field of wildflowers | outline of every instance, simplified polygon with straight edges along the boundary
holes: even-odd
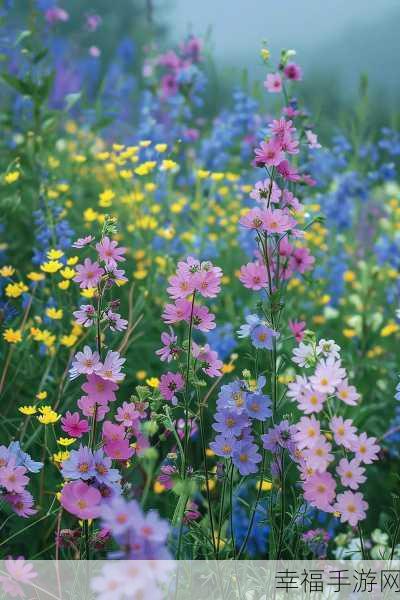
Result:
[[[103,63],[95,35],[103,25],[101,16],[88,12],[81,27],[81,46],[69,45],[63,30],[71,18],[65,8],[39,0],[22,15],[7,1],[1,14],[0,263],[0,557],[35,559],[219,559],[400,558],[399,500],[400,415],[397,350],[399,341],[400,195],[397,174],[400,152],[400,134],[390,128],[369,132],[362,117],[362,97],[348,130],[339,130],[324,144],[318,140],[318,126],[301,101],[304,73],[291,49],[272,57],[266,44],[259,53],[265,76],[256,95],[237,85],[219,114],[209,117],[205,107],[208,82],[203,40],[191,35],[174,49],[147,45],[138,59],[129,40],[122,40],[112,57]],[[19,585],[1,577],[2,586]]]

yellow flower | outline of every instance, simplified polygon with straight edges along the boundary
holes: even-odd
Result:
[[[20,331],[19,330],[15,330],[11,328],[7,328],[3,333],[3,338],[9,343],[14,344],[18,343],[22,341],[22,336]]]
[[[76,271],[70,267],[66,267],[60,271],[60,274],[66,279],[71,279],[76,275]]]
[[[27,405],[18,408],[18,410],[23,414],[28,416],[36,414],[37,410],[35,406],[32,405],[26,406]]]
[[[0,275],[3,277],[10,277],[15,273],[15,269],[11,266],[4,265],[0,270]]]
[[[205,179],[209,177],[210,175],[210,171],[200,169],[199,171],[198,169],[196,174],[199,179]]]
[[[353,282],[356,278],[356,274],[352,271],[348,270],[343,273],[343,280],[347,282]]]
[[[57,261],[48,261],[50,262],[45,262],[40,266],[41,270],[47,273],[55,273],[61,269],[63,268],[63,264],[61,262]]]
[[[163,143],[159,143],[154,146],[156,151],[160,153],[164,153],[167,149],[167,144]]]
[[[95,211],[91,208],[87,208],[83,213],[83,217],[85,221],[90,222],[97,220],[99,213]]]
[[[51,319],[58,320],[62,319],[63,315],[63,310],[61,309],[57,309],[54,307],[50,307],[46,309],[46,315]]]
[[[67,265],[72,266],[73,266],[79,261],[79,257],[77,256],[72,256],[74,257],[70,257],[67,261]]]
[[[384,327],[383,327],[380,333],[381,337],[387,337],[399,331],[399,327],[396,323],[392,322],[393,323],[389,323]]]
[[[60,341],[61,345],[68,347],[71,347],[77,342],[78,338],[76,335],[71,334],[69,335],[64,335],[62,336]]]
[[[261,58],[262,58],[264,62],[267,62],[269,60],[270,56],[270,52],[266,47],[262,48],[260,52]]]
[[[136,372],[136,378],[140,381],[144,380],[146,378],[147,374],[145,370],[140,370]]]
[[[157,389],[159,386],[159,379],[156,377],[152,377],[147,379],[146,380],[146,384],[150,387],[154,389]]]
[[[4,179],[7,184],[11,184],[17,181],[20,177],[20,172],[18,171],[9,171],[4,177]]]
[[[99,206],[103,207],[104,208],[110,207],[112,205],[112,201],[115,197],[115,193],[110,189],[105,189],[99,196]]]
[[[173,170],[179,167],[178,163],[175,162],[175,161],[168,159],[166,159],[162,161],[160,168],[160,170],[165,171]]]
[[[56,463],[61,463],[69,458],[70,454],[68,451],[60,451],[58,452],[53,454],[53,461]]]
[[[352,338],[356,336],[357,334],[356,330],[351,328],[345,328],[342,333],[347,338]]]
[[[137,269],[133,274],[134,278],[140,280],[144,279],[147,276],[148,272],[146,269]]]
[[[47,252],[47,258],[50,260],[57,260],[64,256],[64,252],[62,250],[56,249],[52,249]]]
[[[147,147],[151,145],[151,140],[141,140],[143,141],[139,141],[139,146],[143,147]]]
[[[86,162],[86,157],[83,155],[77,154],[78,155],[74,155],[72,158],[73,161],[78,163],[82,163]]]
[[[58,283],[59,290],[60,289],[64,291],[67,290],[70,286],[70,281],[68,280],[64,280]]]
[[[215,452],[210,448],[207,448],[206,451],[206,456],[211,458],[215,456]]]
[[[45,275],[42,273],[35,272],[31,272],[27,274],[27,278],[35,282],[43,281],[45,279]]]
[[[18,283],[11,283],[6,286],[5,291],[7,297],[16,298],[17,298],[23,294],[24,292],[28,291],[28,287],[24,284],[20,282]]]
[[[222,373],[226,374],[230,373],[234,371],[235,367],[233,364],[223,364],[222,369]]]
[[[153,487],[153,491],[157,494],[159,494],[165,491],[165,489],[166,489],[164,485],[158,481],[155,481]]]
[[[61,417],[61,414],[58,414],[49,407],[43,407],[47,409],[50,408],[50,410],[44,410],[39,408],[39,411],[42,412],[41,416],[37,417],[39,422],[45,425],[56,423]]]
[[[96,288],[86,288],[80,292],[82,296],[88,299],[90,299],[94,297],[96,292]]]
[[[261,491],[271,491],[272,487],[273,487],[272,482],[271,482],[267,480],[263,480],[256,483],[256,489],[260,489],[261,487]]]
[[[76,440],[76,438],[63,438],[61,437],[57,439],[57,443],[62,446],[66,446],[65,447],[72,445]]]
[[[208,483],[208,487],[211,492],[216,486],[216,480],[214,479],[209,479]],[[207,488],[206,482],[204,482],[201,487],[201,489],[205,491]]]
[[[44,391],[40,391],[36,394],[36,398],[41,401],[42,400],[46,399],[48,395],[47,391],[46,391],[42,390]]]

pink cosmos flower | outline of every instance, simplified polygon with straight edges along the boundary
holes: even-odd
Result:
[[[137,422],[140,418],[140,416],[136,409],[135,403],[131,402],[124,402],[122,406],[119,407],[116,414],[115,419],[119,422],[125,427],[133,427]]]
[[[72,413],[68,410],[65,415],[61,419],[61,426],[64,432],[65,432],[70,436],[74,438],[79,438],[89,431],[89,425],[87,420],[81,419],[78,412]]]
[[[297,154],[299,151],[299,141],[291,136],[290,134],[287,134],[283,136],[283,137],[280,141],[281,147],[283,151],[289,154]]]
[[[315,440],[313,445],[304,451],[303,455],[306,462],[312,468],[319,472],[324,472],[329,464],[335,458],[330,452],[332,448],[331,444],[326,440],[325,436],[321,435]]]
[[[168,372],[168,373],[162,375],[160,379],[159,389],[161,394],[166,400],[171,401],[175,405],[178,400],[175,394],[179,391],[183,389],[185,382],[183,376],[179,373]]]
[[[300,66],[295,63],[289,63],[285,66],[284,70],[284,74],[286,78],[294,81],[300,81],[302,78],[302,70]]]
[[[336,502],[333,509],[341,514],[340,519],[342,523],[347,522],[354,527],[358,524],[358,522],[366,517],[366,511],[368,507],[368,503],[363,499],[363,495],[359,492],[345,491],[344,493],[338,494]]]
[[[345,404],[353,406],[357,404],[360,398],[360,396],[357,392],[355,387],[349,385],[347,379],[343,379],[337,386],[336,393],[337,397],[345,403]]]
[[[333,357],[329,357],[325,360],[321,359],[317,366],[314,375],[310,377],[310,381],[316,390],[323,393],[332,394],[335,392],[335,387],[341,383],[345,376],[345,370],[341,366],[341,362]]]
[[[38,511],[34,508],[33,509],[34,502],[33,498],[29,491],[25,490],[20,493],[8,493],[4,495],[4,499],[11,505],[13,511],[19,516],[24,518],[28,518],[34,514]]]
[[[178,82],[175,75],[170,73],[163,76],[161,80],[161,89],[162,97],[165,98],[176,95],[179,89]]]
[[[215,318],[214,314],[210,312],[206,306],[201,306],[195,304],[193,308],[193,326],[201,331],[206,332],[210,331],[216,327]],[[185,320],[189,321],[190,317]]]
[[[380,450],[380,446],[375,443],[377,438],[373,437],[368,438],[367,433],[361,433],[356,439],[352,445],[352,449],[355,453],[357,459],[361,462],[366,464],[370,464],[377,459],[377,455]]]
[[[193,279],[196,290],[204,297],[209,298],[215,298],[220,291],[220,284],[222,275],[222,271],[220,272],[216,271],[214,267],[212,270],[202,270],[194,275]]]
[[[125,461],[131,458],[135,452],[134,448],[131,447],[128,439],[123,439],[121,440],[110,440],[106,442],[104,446],[104,450],[108,457],[117,460]]]
[[[292,399],[298,402],[302,400],[309,389],[308,379],[304,376],[296,375],[295,380],[290,382],[289,381],[287,396]]]
[[[193,356],[198,361],[202,364],[202,371],[211,377],[217,377],[221,376],[221,369],[223,365],[222,361],[219,360],[217,352],[213,351],[208,344],[202,347],[193,342],[192,348]]]
[[[59,7],[55,6],[52,7],[45,11],[45,17],[46,21],[50,24],[54,24],[60,22],[65,22],[69,20],[69,14],[63,9]]]
[[[160,358],[161,362],[167,361],[168,363],[179,354],[179,349],[176,347],[177,337],[171,329],[171,333],[163,332],[161,335],[161,340],[164,346],[156,351],[156,353]]]
[[[90,235],[89,235],[82,238],[80,238],[75,241],[72,245],[72,247],[79,248],[81,248],[89,244],[95,239],[94,236]]]
[[[100,376],[94,373],[87,376],[87,381],[82,385],[82,389],[90,398],[90,399],[99,404],[106,404],[109,402],[115,401],[116,397],[114,392],[118,389],[118,385],[113,381],[104,379]]]
[[[125,261],[124,255],[126,251],[126,248],[118,246],[118,242],[114,240],[110,240],[106,235],[102,241],[96,244],[96,249],[98,253],[100,259],[105,263],[107,267],[112,269],[117,267],[117,263],[121,261]]]
[[[88,375],[99,372],[102,368],[102,364],[100,360],[100,357],[97,351],[93,352],[90,347],[86,345],[82,352],[76,352],[72,366],[69,372],[70,374],[70,378],[72,379],[76,378],[79,374],[86,374]]]
[[[365,468],[361,467],[359,461],[355,458],[350,461],[342,457],[336,470],[341,479],[341,482],[344,487],[348,487],[354,490],[358,488],[360,484],[364,483],[366,481],[366,477],[362,474],[365,472]]]
[[[100,281],[104,273],[104,269],[100,267],[98,261],[92,262],[89,258],[85,258],[83,265],[79,263],[76,267],[77,273],[73,279],[75,282],[80,283],[80,288],[89,288],[96,287]]]
[[[263,229],[270,233],[275,233],[280,234],[291,229],[295,226],[296,222],[291,215],[284,211],[280,209],[273,210],[271,209],[266,209],[264,212]]]
[[[251,262],[246,265],[243,265],[240,270],[239,280],[240,280],[246,288],[256,291],[263,289],[267,284],[267,271],[266,267],[262,264],[258,262]]]
[[[167,288],[167,292],[173,299],[184,298],[193,293],[194,289],[194,281],[192,276],[186,273],[183,273],[178,271],[178,273],[174,275],[169,278],[170,287]]]
[[[298,406],[305,414],[318,413],[323,409],[323,406],[326,399],[326,395],[312,389],[308,388],[301,397],[298,401]]]
[[[254,150],[255,154],[255,162],[256,166],[278,166],[284,159],[284,153],[282,152],[281,143],[277,140],[273,138],[267,142],[261,142],[259,147]]]
[[[191,303],[185,299],[179,299],[173,304],[169,304],[165,305],[164,310],[162,317],[165,323],[169,324],[173,324],[179,322],[183,320],[188,320],[190,316],[191,312]]]
[[[111,308],[105,312],[105,317],[107,320],[111,331],[118,331],[120,332],[126,330],[128,325],[128,320],[121,318],[120,314],[112,311]]]
[[[282,192],[278,185],[273,181],[271,187],[271,181],[270,178],[256,182],[256,183],[253,189],[250,193],[250,197],[260,203],[266,206],[268,202],[268,200],[273,203],[279,202]]]
[[[81,519],[92,519],[100,516],[100,506],[102,498],[99,490],[89,485],[82,481],[78,480],[65,484],[62,490],[60,502],[64,509]]]
[[[78,400],[77,404],[80,409],[84,415],[88,417],[93,417],[96,413],[96,421],[102,421],[107,413],[109,409],[107,404],[103,405],[99,404],[89,396],[83,396]]]
[[[316,473],[303,482],[304,498],[314,507],[327,512],[333,512],[332,503],[335,497],[336,484],[332,475],[328,472]]]
[[[306,322],[304,321],[289,321],[288,325],[292,332],[294,336],[296,341],[299,343],[303,340],[305,334]]]
[[[301,204],[291,191],[290,191],[286,189],[284,191],[283,189],[282,201],[282,205],[284,206],[288,206],[292,207],[294,211],[299,211],[301,207]]]
[[[297,429],[297,432],[294,437],[294,441],[296,442],[297,446],[300,450],[313,447],[320,437],[320,424],[318,420],[312,415],[311,417],[302,417],[296,425]]]
[[[284,160],[277,165],[277,170],[281,176],[285,179],[289,181],[297,182],[301,180],[301,178],[296,168],[291,165],[288,160]]]
[[[307,247],[301,247],[295,249],[291,257],[290,256],[289,266],[292,270],[298,272],[302,274],[310,270],[315,262],[315,258],[311,255]]]
[[[338,445],[342,445],[348,449],[352,449],[353,444],[357,441],[356,432],[356,427],[354,427],[351,419],[345,420],[341,417],[333,416],[330,422],[330,428],[334,436],[335,441]]]
[[[119,352],[113,351],[108,351],[102,367],[98,372],[98,374],[101,378],[117,383],[121,381],[125,378],[125,374],[121,372],[122,365],[125,363],[126,359],[120,356]]]
[[[305,132],[309,148],[314,149],[322,148],[320,143],[318,143],[318,139],[317,135],[310,130],[306,130]]]
[[[104,422],[102,429],[102,434],[105,441],[114,441],[121,440],[125,439],[126,434],[125,429],[123,425],[118,425],[108,420]]]
[[[278,73],[274,73],[272,74],[268,74],[264,83],[264,87],[266,88],[268,92],[273,93],[278,93],[282,91],[282,79],[280,74]]]
[[[22,556],[15,559],[9,557],[5,559],[4,564],[9,575],[16,581],[23,583],[28,583],[38,575],[34,570],[33,564],[26,562]]]
[[[273,136],[274,136],[280,140],[282,140],[286,137],[291,137],[296,132],[296,128],[293,125],[293,120],[287,120],[284,118],[279,119],[275,119],[269,124],[269,128]]]
[[[27,469],[22,466],[16,466],[10,463],[7,466],[0,468],[0,486],[4,487],[7,492],[21,493],[25,491],[25,487],[29,482],[29,478],[25,476]]]
[[[242,226],[248,229],[262,229],[264,224],[265,212],[258,208],[253,208],[244,215],[239,221]]]

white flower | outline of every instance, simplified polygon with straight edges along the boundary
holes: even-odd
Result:
[[[313,346],[305,344],[301,342],[298,347],[294,348],[292,358],[293,362],[297,364],[301,367],[305,367],[310,365],[313,361],[315,357],[315,354]]]
[[[329,340],[321,339],[317,345],[317,349],[318,353],[322,353],[323,356],[327,358],[329,357],[340,358],[340,350],[341,350],[340,346],[336,344],[334,340]]]

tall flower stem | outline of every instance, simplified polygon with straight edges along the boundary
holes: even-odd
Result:
[[[187,452],[188,454],[189,436],[189,406],[190,402],[189,393],[189,381],[190,367],[192,343],[193,317],[194,308],[196,292],[194,290],[192,299],[188,335],[188,346],[186,370],[185,383],[185,409],[184,440],[184,454],[182,464],[182,471],[181,475],[183,479],[186,479],[186,470],[188,461]]]

